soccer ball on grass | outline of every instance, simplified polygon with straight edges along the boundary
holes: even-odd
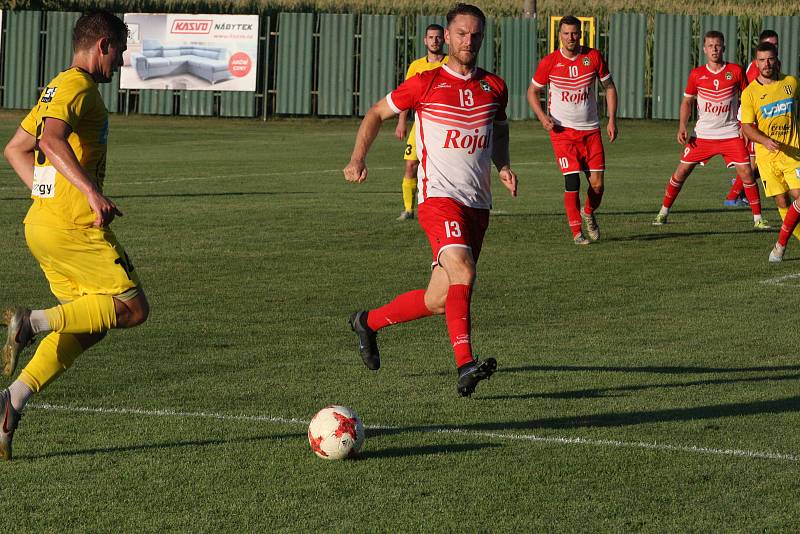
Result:
[[[319,457],[330,460],[336,460],[344,458],[351,458],[357,455],[364,443],[364,428],[362,423],[355,412],[347,407],[333,405],[322,409],[311,420],[308,431],[308,439],[313,452]]]

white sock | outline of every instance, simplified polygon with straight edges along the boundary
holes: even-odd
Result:
[[[758,221],[762,220],[762,215],[760,214],[756,215],[753,215],[753,218],[754,222],[758,222]]]
[[[38,334],[44,332],[48,332],[52,330],[52,329],[48,321],[44,310],[32,310],[30,317],[30,321],[32,329],[34,334]]]
[[[33,394],[33,392],[26,384],[19,380],[15,380],[8,388],[13,408],[18,412],[22,412],[25,406]]]
[[[662,205],[661,209],[660,207],[659,215],[665,216],[669,214],[669,208],[665,207]]]

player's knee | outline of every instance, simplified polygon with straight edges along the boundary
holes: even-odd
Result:
[[[122,306],[117,319],[119,327],[128,328],[140,325],[146,321],[149,316],[150,311],[149,302],[142,292],[134,298],[130,300],[122,302]]]
[[[474,262],[469,258],[460,258],[448,261],[448,265],[445,267],[451,284],[462,284],[471,285],[474,283],[476,276],[476,271]]]
[[[565,185],[565,192],[578,192],[580,189],[580,177],[579,173],[572,173],[564,175]]]

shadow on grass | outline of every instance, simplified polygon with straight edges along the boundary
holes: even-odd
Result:
[[[670,374],[680,375],[685,374],[739,373],[772,372],[800,371],[800,365],[768,366],[761,366],[734,368],[714,367],[659,366],[598,366],[576,365],[532,365],[528,366],[506,367],[499,366],[497,372],[501,374],[529,372],[598,372],[621,373]],[[450,376],[455,374],[451,371],[441,371],[437,372],[417,373],[406,374],[409,377],[432,376]]]
[[[691,421],[769,414],[794,413],[800,411],[800,395],[775,400],[722,404],[694,407],[620,413],[610,412],[586,415],[545,418],[521,421],[474,423],[455,426],[426,426],[391,428],[370,430],[372,435],[386,435],[419,432],[492,432],[549,429],[572,429],[632,426],[642,424],[668,422]]]
[[[372,451],[369,450],[362,452],[359,458],[363,460],[374,458],[386,458],[429,455],[461,453],[489,448],[496,448],[501,446],[497,444],[485,443],[463,443],[459,444],[433,445],[414,447],[395,447]],[[382,431],[369,429],[369,436],[379,435]]]
[[[290,439],[297,439],[305,437],[305,433],[299,432],[265,436],[261,436],[226,440],[222,439],[204,440],[197,440],[177,442],[153,443],[115,447],[101,447],[86,449],[59,451],[35,455],[15,456],[15,460],[21,461],[79,456],[89,456],[101,454],[114,454],[125,452],[164,450],[192,447],[202,447],[263,442]]]

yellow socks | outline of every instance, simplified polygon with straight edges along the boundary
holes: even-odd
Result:
[[[46,386],[72,365],[76,358],[85,350],[74,334],[61,334],[53,332],[44,338],[39,344],[33,357],[25,368],[20,372],[19,379],[34,392],[39,392]]]
[[[788,210],[787,208],[782,208],[778,207],[778,210],[782,221],[784,220]],[[800,240],[800,225],[799,225],[794,229],[793,234],[796,239]]]
[[[413,178],[408,178],[404,177],[402,184],[402,190],[403,196],[404,208],[406,212],[413,212],[413,205],[414,197],[417,191],[417,180]]]
[[[117,323],[114,301],[113,297],[106,295],[87,295],[69,303],[45,310],[48,321],[53,331],[64,334],[92,334],[106,331],[115,327]]]

